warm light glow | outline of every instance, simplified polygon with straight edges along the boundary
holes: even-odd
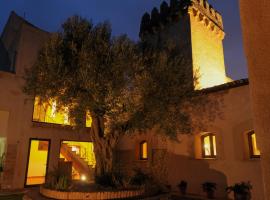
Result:
[[[80,180],[84,175],[87,181],[88,179],[89,181],[89,168],[95,168],[96,163],[94,151],[94,147],[92,142],[85,142],[67,141],[63,141],[61,145],[60,154],[60,158],[64,158],[65,161],[71,161],[72,163],[72,179],[76,180]]]
[[[213,151],[215,157],[217,155],[216,150],[216,136],[213,135],[212,137],[213,143]]]
[[[200,21],[190,12],[191,30],[192,55],[193,69],[193,73],[198,73],[197,76],[198,80],[197,83],[194,83],[196,89],[201,89],[210,87],[222,84],[229,82],[229,80],[226,75],[224,60],[223,46],[222,42],[224,35],[222,30],[218,33],[212,30]]]
[[[204,136],[204,142],[203,140],[204,144],[204,155],[206,156],[210,156],[211,154],[211,149],[210,136],[206,136],[205,138]]]
[[[71,146],[71,150],[77,154],[80,154],[80,149],[76,146]]]
[[[91,127],[92,123],[92,119],[89,111],[87,111],[86,114],[86,127]]]
[[[56,101],[54,100],[52,100],[51,109],[51,115],[50,113],[51,118],[55,118],[56,116]]]
[[[215,157],[217,155],[216,148],[216,136],[211,134],[204,136],[202,136],[203,150],[203,157]]]
[[[257,146],[256,138],[256,134],[254,133],[253,133],[250,135],[251,139],[250,137],[251,140],[252,155],[253,154],[252,156],[260,156],[260,151]]]
[[[57,110],[57,103],[55,100],[51,100],[47,103],[41,103],[39,97],[36,97],[35,100],[34,106],[33,119],[34,121],[50,123],[68,125],[70,125],[69,118],[69,112],[67,107]]]
[[[148,159],[148,152],[147,141],[146,143],[145,141],[141,143],[140,146],[140,157],[143,161],[144,160]]]
[[[49,142],[47,141],[31,140],[30,149],[29,159],[28,163],[28,167],[27,176],[26,185],[30,185],[43,184],[45,181],[46,170],[47,162],[48,150],[49,146]]]
[[[34,104],[33,121],[49,123],[65,125],[72,125],[69,118],[69,108],[67,107],[57,108],[57,103],[55,100],[51,100],[48,102],[47,103],[41,102],[39,97],[36,97],[35,100]],[[92,121],[92,119],[89,111],[86,114],[86,127],[91,127]]]
[[[88,178],[84,175],[81,175],[81,179],[82,181],[86,181],[87,179]]]

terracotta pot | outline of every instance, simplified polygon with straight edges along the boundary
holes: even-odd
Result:
[[[182,196],[186,195],[186,193],[187,187],[179,187],[179,188],[181,195],[184,195]]]
[[[207,198],[212,199],[214,199],[215,193],[215,191],[211,190],[213,191],[209,191],[205,192],[207,193]]]
[[[187,187],[184,187],[178,186],[179,190],[181,194],[182,195],[186,195],[187,191]]]
[[[237,200],[251,200],[251,195],[249,193],[245,194],[242,194],[234,193],[234,199]]]

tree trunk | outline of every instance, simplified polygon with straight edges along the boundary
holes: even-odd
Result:
[[[105,135],[104,132],[104,122],[103,118],[99,117],[92,117],[92,121],[91,136],[93,141],[95,157],[96,159],[96,169],[95,171],[97,176],[103,175],[107,173],[111,173],[113,170],[114,153],[116,142],[116,138],[112,135]]]

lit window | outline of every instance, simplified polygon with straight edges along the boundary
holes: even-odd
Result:
[[[144,141],[140,143],[140,160],[147,160],[148,158],[148,148],[147,143],[148,142]]]
[[[62,108],[58,110],[57,109],[57,103],[55,100],[51,100],[48,102],[41,102],[40,98],[36,96],[34,104],[33,121],[49,123],[57,124],[70,125],[69,116],[69,111],[67,107]]]
[[[69,114],[69,108],[67,107],[62,107],[58,108],[57,101],[55,100],[50,100],[47,102],[42,102],[39,97],[35,97],[33,116],[33,121],[38,122],[42,122],[56,124],[68,125],[72,125],[72,122],[70,121]],[[86,114],[86,127],[91,127],[92,121],[92,119],[89,111]]]
[[[86,127],[91,127],[92,123],[92,119],[89,111],[87,111],[86,114]]]
[[[203,135],[202,138],[202,154],[203,158],[215,158],[217,154],[216,147],[216,136],[213,134],[206,134],[208,135]]]
[[[259,158],[260,156],[260,151],[257,146],[256,137],[255,132],[253,131],[249,133],[248,134],[249,145],[250,153],[250,157],[253,158],[257,158],[255,157]]]

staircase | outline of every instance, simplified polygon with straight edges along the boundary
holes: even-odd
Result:
[[[92,182],[94,179],[94,170],[91,165],[89,165],[87,161],[74,151],[72,151],[72,146],[71,148],[68,144],[62,143],[61,146],[60,153],[62,154],[66,161],[68,161],[72,162],[72,166],[80,175],[84,175],[86,178],[87,182]]]

